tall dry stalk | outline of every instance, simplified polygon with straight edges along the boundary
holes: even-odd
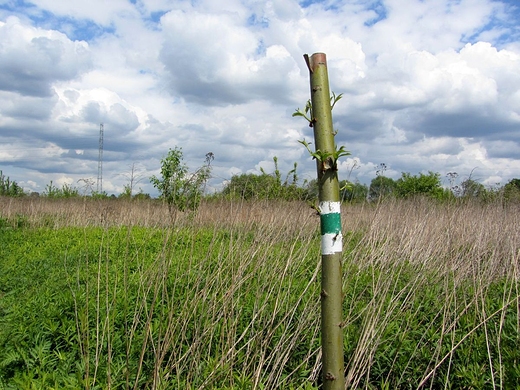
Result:
[[[76,308],[77,334],[91,387],[104,377],[106,387],[140,388],[216,388],[221,387],[274,389],[317,382],[321,367],[319,341],[319,256],[315,242],[319,242],[318,217],[305,203],[250,202],[205,202],[195,215],[181,214],[175,227],[162,225],[162,205],[156,203],[60,201],[40,199],[0,199],[2,219],[24,215],[30,225],[60,229],[67,226],[85,226],[85,238],[93,225],[104,228],[96,261],[86,255],[76,271],[65,261]],[[519,205],[465,203],[460,205],[440,204],[421,199],[342,207],[344,234],[344,337],[357,341],[345,356],[347,383],[352,387],[415,384],[414,388],[447,388],[461,372],[459,351],[478,335],[484,338],[485,365],[481,376],[489,377],[488,388],[504,388],[510,367],[504,366],[509,351],[504,349],[511,331],[511,312],[516,316],[515,328],[520,333],[519,292],[520,222]],[[146,225],[145,242],[157,240],[163,243],[159,251],[146,244],[136,247],[131,229]],[[125,356],[122,361],[114,349],[118,342],[116,326],[125,327]],[[416,378],[407,377],[419,358],[426,360]],[[437,313],[423,318],[433,298],[439,304]],[[487,304],[491,296],[496,297],[497,282],[503,287],[493,307]],[[463,329],[463,324],[469,313],[474,313],[475,323]],[[125,254],[117,265],[112,255],[121,249]],[[93,274],[86,285],[82,279],[89,269]],[[384,359],[386,372],[376,372]],[[397,351],[390,348],[392,340],[397,340]],[[418,324],[422,333],[415,335]]]

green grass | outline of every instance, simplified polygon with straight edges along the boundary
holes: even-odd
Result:
[[[211,217],[209,210],[202,210],[203,219],[192,218],[173,228],[131,225],[56,226],[46,212],[43,218],[20,214],[0,220],[0,389],[315,389],[320,385],[319,282],[319,228],[311,210],[298,208],[284,215],[279,209],[270,209],[242,218],[243,208],[232,206],[233,212]],[[497,216],[497,209],[439,207],[429,204],[391,204],[381,208],[348,208],[344,214],[344,345],[347,383],[354,388],[520,389],[520,327],[518,277],[518,220],[508,212]]]
[[[280,243],[272,242],[263,247],[253,247],[254,234],[206,229],[185,229],[173,230],[138,228],[69,228],[57,229],[2,229],[0,236],[4,244],[0,252],[2,261],[0,317],[0,376],[5,384],[32,383],[41,387],[103,388],[109,383],[114,387],[145,387],[160,386],[161,378],[167,376],[174,387],[212,385],[217,382],[222,386],[251,386],[252,376],[242,377],[237,373],[247,368],[256,370],[267,368],[280,379],[285,374],[299,375],[302,368],[300,359],[310,352],[298,345],[285,345],[286,334],[303,333],[296,323],[312,294],[303,294],[316,267],[316,256],[304,258],[294,266],[291,261],[304,250],[308,254],[313,253],[302,242]],[[254,367],[253,351],[266,355],[263,367]],[[274,368],[284,358],[285,370]],[[247,262],[242,262],[244,254],[250,256]]]

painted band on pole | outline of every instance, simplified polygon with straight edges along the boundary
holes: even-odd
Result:
[[[330,255],[342,252],[342,240],[341,225],[340,202],[323,201],[319,204],[321,228],[321,251],[322,255]]]

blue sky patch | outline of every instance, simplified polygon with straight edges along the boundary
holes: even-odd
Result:
[[[373,6],[366,8],[373,11],[376,13],[376,17],[372,19],[366,21],[364,24],[369,27],[374,25],[382,20],[386,19],[387,17],[387,10],[383,3],[380,1],[376,1],[373,5]]]
[[[166,11],[155,11],[157,12],[152,12],[150,15],[149,20],[153,22],[154,23],[159,23],[162,16],[166,14],[168,12]]]
[[[258,45],[256,49],[255,54],[260,57],[261,57],[265,56],[266,52],[266,47],[264,42],[261,38],[258,43]]]
[[[22,0],[11,0],[10,2],[0,3],[0,10],[9,12],[14,15],[29,15],[35,12],[39,12],[39,9],[35,6],[29,3],[27,3]]]
[[[299,2],[299,3],[302,8],[306,8],[309,7],[314,4],[320,4],[322,5],[324,10],[328,11],[333,10],[337,10],[341,7],[341,2],[337,2],[324,0],[303,0]]]
[[[115,32],[115,28],[111,27],[105,27],[97,24],[87,19],[78,20],[70,17],[57,17],[54,15],[44,11],[44,17],[40,18],[32,18],[35,25],[56,30],[64,33],[72,40],[81,40],[89,42],[105,34],[112,34]]]
[[[23,15],[27,17],[32,21],[34,26],[46,29],[50,29],[62,32],[67,35],[69,39],[74,40],[92,41],[101,36],[107,34],[114,34],[115,28],[111,26],[103,26],[95,23],[88,19],[77,19],[70,17],[62,16],[58,16],[48,11],[38,8],[34,5],[23,0],[14,0],[12,2],[0,5],[0,10],[8,11],[14,15]]]
[[[160,29],[161,18],[166,14],[169,12],[167,11],[156,11],[149,14],[150,15],[141,14],[141,16],[149,29],[156,31],[159,31]]]
[[[248,26],[256,26],[264,28],[268,28],[269,26],[269,21],[268,19],[264,17],[260,17],[255,13],[250,16],[247,21]]]
[[[518,5],[513,1],[505,1],[505,19],[503,14],[496,14],[492,16],[488,23],[480,28],[473,34],[468,36],[462,37],[461,41],[465,43],[475,43],[482,40],[480,37],[482,33],[495,29],[502,32],[502,33],[490,42],[499,49],[509,43],[516,42],[520,39],[520,5]]]
[[[301,7],[306,8],[312,5],[313,4],[318,3],[322,3],[325,1],[323,0],[302,0],[304,1],[300,1],[299,3]]]

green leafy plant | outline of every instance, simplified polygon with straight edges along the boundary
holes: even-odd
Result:
[[[396,182],[391,178],[384,175],[388,167],[385,163],[380,163],[376,172],[376,177],[372,179],[369,188],[369,193],[368,195],[371,200],[378,200],[380,201],[391,196],[391,195],[395,194]]]
[[[292,169],[288,172],[283,181],[281,172],[278,165],[278,158],[274,155],[273,160],[275,169],[273,173],[269,174],[262,168],[260,168],[262,175],[248,174],[234,175],[231,179],[225,186],[222,192],[222,195],[233,198],[240,198],[245,200],[254,199],[275,199],[294,200],[304,198],[304,189],[298,186],[297,162],[295,162]]]
[[[344,146],[339,147],[335,144],[335,150],[331,152],[326,152],[319,149],[313,152],[309,147],[310,143],[304,139],[297,141],[305,146],[310,155],[319,162],[320,172],[333,171],[337,171],[337,162],[341,157],[350,155],[351,153],[346,150]],[[308,100],[305,107],[304,111],[302,111],[298,108],[292,115],[294,117],[302,117],[309,122],[309,126],[312,128],[316,120],[313,115],[313,112],[311,100]],[[331,111],[337,102],[342,98],[343,94],[336,95],[333,91],[330,99]],[[334,133],[335,136],[337,134],[337,130]]]
[[[206,164],[190,175],[187,165],[184,163],[182,149],[176,146],[174,149],[170,149],[167,155],[161,161],[161,172],[160,177],[152,176],[150,180],[154,187],[158,189],[161,198],[167,202],[170,212],[177,210],[182,211],[198,209],[203,192],[203,187],[210,176],[211,170],[210,164],[214,157],[212,153],[206,155]]]
[[[301,111],[299,107],[292,115],[294,117],[298,116],[303,118],[309,122],[309,127],[313,127],[314,122],[315,124],[315,119],[312,113],[312,104],[310,98],[306,103],[304,110],[305,111]],[[331,106],[331,110],[332,110],[337,102],[342,98],[343,94],[336,95],[333,91],[331,96],[330,98]]]
[[[351,153],[342,146],[338,149],[336,144],[334,152],[325,152],[318,149],[314,152],[310,149],[309,145],[312,143],[309,143],[305,139],[297,141],[305,146],[310,155],[320,163],[320,170],[323,172],[330,170],[337,171],[337,162],[341,157],[350,155]]]
[[[294,117],[299,116],[304,118],[309,123],[309,127],[313,127],[313,125],[315,121],[315,119],[312,114],[312,106],[310,98],[307,102],[303,112],[302,112],[299,107],[292,115]]]
[[[4,175],[0,169],[0,196],[8,196],[17,197],[25,195],[23,189],[19,186],[17,182]]]
[[[413,175],[403,172],[401,177],[396,182],[395,188],[398,195],[405,198],[410,196],[423,195],[430,196],[441,200],[446,193],[447,192],[451,194],[450,190],[444,190],[440,180],[440,174],[429,171],[427,175],[422,173],[418,175]]]

